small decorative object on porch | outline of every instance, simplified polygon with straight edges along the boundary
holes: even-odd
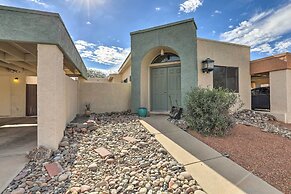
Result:
[[[214,60],[213,60],[209,58],[205,59],[207,60],[202,61],[202,70],[204,74],[205,72],[208,73],[214,70]]]
[[[181,119],[182,114],[183,110],[183,108],[179,107],[178,104],[177,99],[176,102],[177,106],[173,106],[172,99],[170,95],[169,96],[170,102],[172,107],[171,108],[170,114],[169,114],[171,119],[175,119],[177,120]]]
[[[141,117],[146,117],[148,112],[146,107],[140,107],[138,110],[138,116]]]
[[[89,117],[91,115],[91,111],[90,104],[86,104],[85,107],[85,115]]]

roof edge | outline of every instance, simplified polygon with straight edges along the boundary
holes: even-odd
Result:
[[[197,37],[197,40],[207,41],[220,43],[236,46],[238,46],[250,48],[250,46],[242,44],[235,43],[223,41],[216,40],[203,38]]]
[[[52,16],[60,17],[61,16],[57,13],[53,12],[42,11],[30,9],[25,8],[21,8],[17,7],[9,6],[0,5],[0,10],[12,11],[17,12],[28,13],[41,15]]]
[[[178,25],[185,23],[193,22],[194,25],[197,30],[197,26],[194,20],[194,18],[191,18],[189,19],[179,21],[166,24],[153,27],[148,28],[146,29],[135,31],[130,33],[130,35],[133,35],[147,32],[161,29],[170,27]]]
[[[260,61],[262,61],[278,57],[283,57],[284,56],[291,55],[291,53],[289,52],[283,52],[285,53],[280,53],[278,54],[265,57],[253,60],[250,62],[252,63]]]
[[[87,69],[87,68],[78,50],[77,49],[75,44],[62,18],[59,13],[49,12],[36,10],[30,9],[22,8],[7,6],[0,5],[0,10],[15,12],[17,12],[29,14],[35,14],[44,16],[53,17],[57,18],[61,23],[65,31],[75,50],[78,55],[78,57],[80,60],[84,68]],[[82,76],[86,79],[88,78],[87,73],[87,72],[82,71],[82,70],[78,65],[74,64],[74,65],[81,75]],[[50,44],[52,43],[38,42],[41,44]],[[60,47],[58,48],[62,48],[63,47],[59,44],[56,44]],[[68,58],[74,63],[72,59],[67,55]],[[60,49],[65,53],[67,53],[63,50],[65,49]]]

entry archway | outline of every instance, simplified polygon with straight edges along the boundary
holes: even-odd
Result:
[[[147,107],[150,111],[155,112],[168,112],[173,105],[181,106],[181,61],[178,53],[174,50],[168,47],[158,47],[153,49],[152,49],[147,53],[142,61],[141,82],[141,102],[143,106]]]

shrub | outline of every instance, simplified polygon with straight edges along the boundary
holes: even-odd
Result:
[[[192,89],[186,96],[186,110],[185,119],[189,126],[193,129],[205,135],[217,135],[219,136],[224,135],[233,124],[233,120],[230,114],[232,108],[234,109],[236,105],[242,105],[240,100],[238,94],[233,93],[228,90],[222,88],[218,89],[201,88],[197,87]]]

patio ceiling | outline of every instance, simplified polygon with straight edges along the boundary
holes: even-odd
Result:
[[[30,43],[8,42],[0,42],[0,67],[1,67],[18,72],[22,72],[25,70],[32,73],[36,75],[37,71],[37,44]],[[64,69],[65,73],[69,76],[76,76],[80,74],[80,73],[74,66],[67,57],[65,57],[64,62]]]

